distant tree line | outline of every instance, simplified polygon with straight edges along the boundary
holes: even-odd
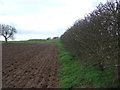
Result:
[[[104,4],[100,3],[95,10],[86,16],[85,15],[84,19],[78,20],[74,23],[74,25],[67,30],[61,37],[61,41],[68,50],[74,53],[79,57],[88,65],[94,65],[92,66],[98,65],[103,72],[105,68],[112,68],[117,67],[120,76],[120,63],[118,59],[120,57],[118,56],[119,52],[120,29],[120,0],[112,1],[113,0],[109,1]],[[120,77],[119,80],[120,82]]]
[[[60,38],[56,36],[57,37],[50,38],[49,36],[46,40],[56,39]]]
[[[47,39],[30,39],[27,41],[39,41],[43,40],[43,41]]]

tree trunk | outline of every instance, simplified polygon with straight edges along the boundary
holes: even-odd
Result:
[[[5,41],[7,44],[7,38],[5,36]]]

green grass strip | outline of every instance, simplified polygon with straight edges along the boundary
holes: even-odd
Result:
[[[71,53],[64,49],[63,45],[61,44],[59,39],[58,39],[54,41],[56,44],[58,48],[59,54],[59,62],[61,66],[60,68],[59,75],[60,80],[59,85],[60,88],[71,88],[87,85],[91,85],[96,88],[114,88],[118,86],[117,79],[115,76],[116,75],[116,71],[109,69],[104,70],[106,71],[100,71],[100,69],[96,67],[91,66],[87,66],[79,59],[75,58],[73,53]]]

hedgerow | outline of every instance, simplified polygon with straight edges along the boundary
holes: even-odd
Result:
[[[95,66],[99,67],[101,71],[103,71],[108,68],[118,70],[118,79],[120,80],[119,76],[120,74],[120,68],[119,70],[120,65],[118,60],[119,48],[119,43],[120,35],[119,37],[120,29],[120,1],[118,0],[115,1],[111,1],[107,2],[104,4],[100,3],[95,10],[86,16],[82,19],[76,21],[73,26],[68,29],[67,30],[61,37],[61,41],[66,49],[72,52],[78,57],[86,63],[86,66]]]

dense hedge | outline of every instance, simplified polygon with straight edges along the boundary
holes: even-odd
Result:
[[[118,49],[119,49],[118,45],[118,41],[120,30],[119,25],[120,27],[120,2],[119,0],[115,2],[113,1],[107,2],[104,4],[100,3],[95,10],[86,16],[85,15],[84,19],[78,20],[74,23],[74,25],[67,30],[61,37],[61,41],[68,50],[74,53],[82,59],[80,60],[86,61],[84,62],[88,65],[99,65],[100,69],[103,70],[108,67],[111,68],[115,68],[113,67],[118,66]]]

